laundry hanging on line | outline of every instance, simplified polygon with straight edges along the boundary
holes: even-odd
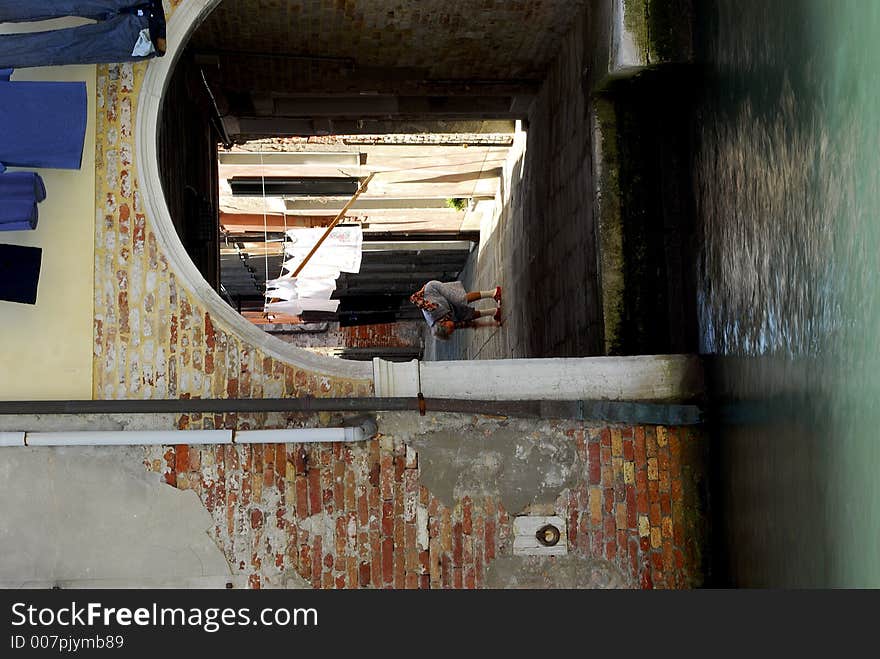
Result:
[[[30,22],[70,16],[91,19],[98,22],[73,27],[35,32],[19,32],[0,35],[0,67],[28,67],[75,64],[109,63],[144,60],[165,54],[166,20],[161,0],[0,0],[0,22]]]
[[[87,99],[85,82],[75,82],[11,81],[12,69],[0,69],[0,173],[9,166],[43,168],[79,169],[81,165],[87,120]]]
[[[288,300],[300,298],[330,299],[335,289],[335,278],[320,278],[298,277],[273,280],[267,282],[267,297]]]
[[[363,239],[363,232],[360,225],[335,227],[306,264],[304,272],[313,266],[333,266],[344,272],[355,273],[360,271]],[[290,264],[297,267],[326,232],[326,228],[294,228],[286,232],[288,239],[284,246],[286,255],[292,258],[285,263],[285,268]]]
[[[31,172],[6,172],[0,174],[0,231],[13,231],[32,230],[36,228],[38,217],[37,204],[46,198],[45,187],[41,178],[38,174]]]
[[[361,264],[363,236],[361,226],[351,226],[335,227],[314,253],[296,277],[292,275],[326,232],[326,228],[294,228],[286,232],[288,240],[284,245],[285,255],[292,257],[284,263],[283,268],[289,272],[267,282],[265,311],[293,315],[301,315],[303,311],[337,312],[339,301],[330,299],[336,288],[336,280],[342,272],[358,272]]]

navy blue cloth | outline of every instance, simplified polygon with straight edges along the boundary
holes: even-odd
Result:
[[[45,82],[9,81],[9,71],[0,70],[0,173],[8,166],[47,168],[80,169],[87,118],[87,99],[85,82]]]
[[[32,230],[36,228],[38,217],[37,204],[46,198],[46,192],[42,179],[38,174],[31,172],[7,172],[0,175],[0,231]]]
[[[41,248],[4,244],[0,244],[0,300],[35,305],[41,264]]]
[[[165,38],[165,18],[161,0],[0,0],[0,22],[33,21],[65,16],[75,16],[95,19],[96,23],[69,28],[30,33],[19,33],[0,35],[0,68],[9,67],[20,68],[38,66],[138,61],[165,54],[158,51],[141,55],[132,54],[142,32],[146,31],[155,48],[158,37]]]

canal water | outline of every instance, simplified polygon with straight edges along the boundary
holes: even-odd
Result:
[[[701,78],[695,112],[692,171],[699,236],[697,291],[701,352],[711,356],[718,426],[713,440],[715,555],[711,584],[739,586],[833,586],[880,587],[880,2],[873,0],[700,0],[696,49]]]

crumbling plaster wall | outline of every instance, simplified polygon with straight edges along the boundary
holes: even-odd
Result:
[[[370,396],[373,384],[367,379],[348,378],[298,367],[294,358],[284,360],[247,341],[216,318],[194,292],[193,283],[176,271],[157,237],[154,217],[148,216],[138,177],[134,126],[146,63],[99,65],[97,75],[96,205],[94,349],[93,396],[98,399],[215,397]],[[172,0],[167,6],[171,22],[178,1]]]
[[[221,546],[235,574],[254,588],[285,587],[302,578],[317,588],[650,587],[693,587],[701,584],[706,521],[702,481],[705,444],[693,429],[659,427],[602,427],[575,421],[544,421],[448,414],[418,415],[398,413],[379,416],[380,438],[358,444],[302,444],[152,447],[144,462],[177,488],[195,490],[213,519],[213,538]],[[518,514],[558,515],[565,519],[570,553],[561,559],[513,556],[513,518]]]
[[[0,497],[3,501],[3,523],[0,527],[0,586],[7,588],[36,587],[200,587],[223,588],[228,583],[243,585],[232,573],[226,559],[210,533],[211,519],[194,493],[171,489],[161,484],[157,477],[143,470],[141,447],[45,447],[41,448],[6,448],[0,466]]]

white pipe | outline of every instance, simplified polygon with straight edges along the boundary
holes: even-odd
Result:
[[[335,427],[333,428],[316,428],[238,431],[235,434],[235,442],[244,444],[249,443],[303,443],[326,442],[351,442],[362,441],[366,438],[363,427]]]
[[[25,446],[25,432],[0,432],[0,447],[11,446]]]
[[[0,446],[92,446],[115,445],[121,446],[230,444],[348,442],[364,441],[373,437],[376,432],[375,422],[370,421],[355,427],[307,428],[238,431],[228,430],[126,431],[122,430],[106,431],[13,432],[0,432]]]
[[[26,445],[31,446],[76,446],[121,445],[125,446],[191,444],[233,444],[233,430],[178,430],[176,431],[76,431],[54,432],[26,432]]]

